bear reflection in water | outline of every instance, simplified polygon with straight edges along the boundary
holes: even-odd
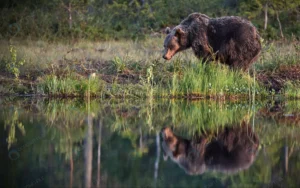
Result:
[[[194,175],[202,174],[207,170],[214,170],[226,173],[234,173],[249,168],[255,159],[258,150],[259,142],[257,135],[252,131],[251,126],[244,122],[236,126],[225,127],[217,132],[198,135],[194,136],[191,140],[185,139],[179,136],[175,135],[169,127],[162,129],[162,134],[163,140],[162,145],[164,153],[164,157],[165,161],[169,157],[189,174]]]

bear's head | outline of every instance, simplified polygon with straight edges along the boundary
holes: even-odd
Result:
[[[204,157],[205,156],[201,154],[202,147],[200,146],[201,144],[194,145],[191,141],[178,136],[174,134],[171,128],[167,127],[163,128],[161,132],[163,140],[162,145],[164,156],[164,160],[167,160],[169,156],[171,160],[176,163],[183,169],[184,169],[187,174],[192,175],[202,174],[205,170]]]
[[[165,32],[166,32],[167,35],[164,42],[164,47],[163,58],[167,60],[170,60],[176,53],[185,49],[186,49],[185,45],[182,42],[186,35],[183,29],[182,28],[178,26],[171,30],[167,27]]]

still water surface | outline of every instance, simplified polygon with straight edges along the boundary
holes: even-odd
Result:
[[[182,101],[159,100],[149,101],[95,100],[89,102],[82,100],[58,100],[23,98],[22,99],[0,98],[0,151],[1,171],[0,187],[204,187],[208,188],[219,187],[300,187],[300,101],[271,101],[250,103],[246,102]]]

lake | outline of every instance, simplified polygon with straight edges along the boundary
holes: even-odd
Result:
[[[220,187],[298,187],[300,183],[300,106],[300,101],[284,101],[278,100],[254,101],[215,101],[157,100],[103,100],[24,98],[4,97],[0,99],[1,176],[0,187],[203,187],[207,188]]]

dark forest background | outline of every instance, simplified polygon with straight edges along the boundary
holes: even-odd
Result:
[[[137,39],[141,39],[150,34],[156,34],[162,31],[167,26],[173,26],[179,24],[181,20],[188,16],[191,12],[200,12],[206,14],[211,17],[216,17],[230,15],[237,15],[252,21],[255,26],[259,29],[261,35],[265,39],[295,38],[299,39],[300,35],[300,0],[183,0],[81,0],[2,0],[0,3],[0,38],[9,38],[13,37],[28,38],[37,38],[47,40],[70,39],[79,39],[102,40],[130,38]]]

